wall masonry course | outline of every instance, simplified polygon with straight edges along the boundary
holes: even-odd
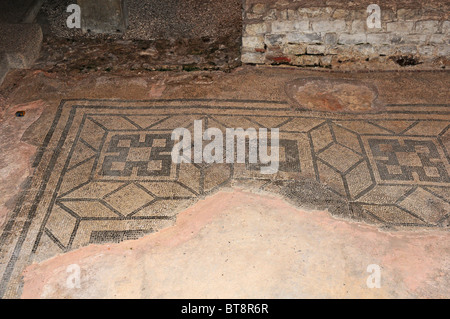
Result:
[[[403,35],[400,43],[423,44],[421,43],[425,44],[428,37],[426,34],[409,34],[407,35]]]
[[[401,8],[397,10],[397,18],[400,20],[412,20],[416,19],[422,14],[422,10],[420,9]]]
[[[312,30],[318,32],[338,32],[345,31],[347,27],[346,21],[344,20],[321,20],[317,21],[313,21],[312,24]]]
[[[366,32],[367,30],[367,22],[363,20],[354,20],[351,25],[351,33],[359,33]],[[378,28],[377,30],[379,30]]]
[[[367,34],[367,43],[374,44],[390,44],[392,43],[393,35],[386,33],[374,33],[370,34]]]
[[[307,45],[305,44],[288,44],[283,48],[283,52],[285,55],[292,56],[296,56],[306,54]]]
[[[418,21],[416,24],[415,28],[415,32],[421,34],[433,34],[438,32],[439,21],[435,21],[431,20],[432,21]]]
[[[286,39],[288,43],[313,43],[318,44],[323,42],[323,40],[321,34],[316,32],[309,32],[307,33],[289,33],[286,35]]]
[[[414,26],[414,22],[412,21],[400,21],[396,22],[388,22],[387,25],[387,32],[404,33],[409,33],[413,31]]]
[[[450,56],[450,46],[446,45],[448,46],[439,46],[437,49],[437,54],[441,56]]]
[[[306,53],[310,55],[324,55],[326,51],[326,46],[324,45],[311,45],[307,47]]]
[[[246,34],[251,35],[266,34],[264,33],[268,32],[267,24],[265,23],[256,23],[254,24],[249,24],[245,26],[245,30]]]
[[[304,1],[288,0],[245,0],[243,16],[244,23],[242,45],[242,62],[254,64],[289,64],[299,66],[334,67],[338,62],[347,61],[360,62],[382,58],[394,60],[407,56],[418,61],[439,61],[450,67],[450,21],[449,16],[450,4],[446,5],[449,10],[441,9],[427,8],[427,1],[421,0],[423,4],[418,8],[381,5],[381,28],[369,28],[367,24],[368,13],[365,7],[354,7],[333,1],[323,1],[327,6],[308,6]]]
[[[326,18],[331,17],[334,10],[330,7],[299,7],[297,10],[299,16],[306,18]]]
[[[442,27],[442,31],[443,33],[450,34],[450,21],[444,21]]]
[[[436,50],[436,47],[432,46],[419,46],[418,49],[418,53],[422,55],[428,56],[433,55],[435,50]]]
[[[323,43],[329,45],[335,45],[337,43],[338,39],[338,34],[336,33],[326,33],[323,38]]]
[[[405,46],[401,46],[398,48],[398,52],[400,52],[402,54],[409,55],[413,55],[417,53],[417,46],[409,45],[403,45]]]
[[[434,34],[430,36],[429,41],[430,44],[442,44],[446,43],[449,44],[450,42],[450,38],[448,35],[444,34]]]
[[[264,64],[265,62],[265,58],[264,54],[259,53],[243,52],[241,58],[242,63],[253,64]]]
[[[309,31],[309,22],[300,20],[298,21],[276,21],[272,22],[272,33],[284,33],[294,31]]]
[[[367,42],[367,36],[365,33],[351,34],[342,33],[339,37],[338,42],[338,44],[350,45],[355,44],[362,44]]]
[[[250,36],[246,37],[243,37],[242,40],[242,44],[243,48],[265,49],[264,48],[265,43],[264,42],[265,40],[263,36]]]
[[[267,44],[269,46],[279,46],[283,45],[287,43],[287,38],[285,34],[266,34],[265,37],[265,44]]]

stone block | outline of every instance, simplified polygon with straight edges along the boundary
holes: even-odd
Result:
[[[299,16],[301,17],[316,18],[328,18],[332,16],[333,10],[331,7],[310,7],[306,8],[300,7],[297,11]]]
[[[363,56],[368,57],[373,56],[379,54],[371,44],[361,44],[363,45],[358,45],[354,46],[354,51]]]
[[[449,37],[447,35],[443,34],[433,34],[429,39],[429,43],[434,44],[440,44],[445,43],[445,39],[446,41]]]
[[[266,33],[268,31],[266,23],[256,23],[254,24],[247,24],[245,28],[245,31],[247,35],[258,35]]]
[[[387,25],[387,30],[388,32],[403,33],[409,33],[413,31],[414,26],[414,22],[410,21],[399,21],[397,22],[388,22]]]
[[[306,53],[306,49],[307,45],[305,44],[287,44],[283,49],[283,53],[286,55],[292,56],[293,55],[301,55]]]
[[[447,34],[450,33],[450,21],[444,21],[442,25],[442,32]]]
[[[242,38],[242,45],[244,50],[248,48],[251,49],[264,49],[264,37],[262,36],[247,36]]]
[[[323,67],[330,67],[332,65],[332,61],[333,57],[331,56],[322,56],[319,61],[319,65]]]
[[[415,31],[416,33],[423,34],[432,34],[437,32],[438,31],[439,21],[431,20],[427,20],[429,21],[420,21],[416,22]]]
[[[295,20],[299,19],[299,15],[297,11],[292,9],[286,9],[281,11],[280,12],[280,18],[283,20]]]
[[[444,57],[449,58],[450,56],[450,45],[442,45],[437,48],[437,52],[436,54],[441,57]]]
[[[323,38],[323,42],[328,45],[332,45],[337,44],[338,38],[338,34],[336,33],[326,33]]]
[[[302,33],[298,32],[300,33],[288,33],[286,36],[286,41],[289,43],[304,43],[313,44],[311,43],[317,44],[322,43],[322,38],[320,34],[318,33],[312,32],[306,33]]]
[[[417,52],[417,47],[413,45],[407,45],[403,46],[399,46],[397,49],[398,52],[402,54],[409,55],[415,55]]]
[[[326,48],[326,46],[324,45],[309,45],[308,47],[307,45],[306,53],[312,55],[321,55],[325,54]]]
[[[271,46],[279,46],[283,45],[287,42],[285,34],[267,34],[265,35],[265,39],[264,41],[266,45]]]
[[[359,20],[363,20],[367,19],[368,15],[366,9],[350,10],[348,10],[344,9],[344,10],[349,12],[349,15],[346,20],[352,20],[350,21]]]
[[[320,56],[308,55],[301,55],[303,56],[298,56],[293,58],[291,64],[299,66],[319,66],[320,64]]]
[[[416,9],[402,8],[397,10],[397,18],[400,20],[416,20],[421,17],[422,11],[421,9]]]
[[[375,45],[386,44],[391,44],[392,35],[385,33],[369,33],[371,34],[367,34],[367,42],[371,44],[377,44]]]
[[[384,22],[388,22],[395,21],[396,19],[396,12],[391,9],[383,8],[381,8],[381,21]]]
[[[378,55],[387,56],[389,56],[393,54],[396,50],[392,45],[382,44],[384,45],[380,45],[376,46],[375,50]]]
[[[349,10],[343,9],[337,9],[333,12],[332,17],[334,19],[340,19],[345,20],[350,17],[351,12]]]
[[[267,8],[266,4],[261,3],[257,3],[252,6],[252,13],[256,14],[261,15],[265,13]]]
[[[436,48],[433,46],[419,46],[418,48],[418,52],[420,55],[427,56],[433,56]]]
[[[345,33],[340,35],[338,40],[338,44],[347,44],[345,45],[354,44],[359,44],[366,43],[367,41],[367,35],[363,33],[351,34],[345,34]]]
[[[367,31],[367,21],[360,20],[356,20],[352,22],[351,32],[354,33],[363,33]]]
[[[270,11],[269,9],[263,17],[263,20],[266,21],[272,21],[277,19],[277,10],[275,9],[270,9]]]
[[[327,46],[325,53],[325,55],[337,55],[340,51],[340,49],[344,46],[340,46],[334,45],[332,46]]]
[[[243,52],[241,56],[241,59],[242,63],[253,64],[264,64],[265,60],[265,55],[261,53]]]
[[[425,34],[414,34],[412,35],[404,35],[403,34],[401,43],[410,44],[408,43],[415,44],[425,44],[427,39],[427,35]]]
[[[307,21],[275,21],[273,22],[272,23],[272,33],[283,33],[295,31],[308,31],[309,29],[309,22]]]
[[[344,20],[320,20],[318,21],[313,21],[312,24],[312,30],[316,32],[341,32],[346,30],[346,21]]]

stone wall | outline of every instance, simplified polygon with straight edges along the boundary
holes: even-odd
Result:
[[[442,68],[449,67],[450,49],[450,2],[441,1],[398,1],[394,4],[390,1],[347,1],[245,0],[243,14],[244,26],[242,44],[242,62],[250,64],[286,64],[298,66],[313,66],[329,68],[336,68],[349,63],[353,65],[376,63],[387,65],[403,66],[420,64],[437,66]],[[367,6],[372,3],[381,6],[381,28],[369,29],[367,23],[368,14]]]

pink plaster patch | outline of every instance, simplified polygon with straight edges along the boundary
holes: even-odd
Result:
[[[138,240],[108,245],[92,245],[51,259],[40,264],[31,265],[24,272],[25,283],[22,298],[31,298],[228,298],[369,298],[416,297],[423,298],[436,297],[441,298],[450,296],[450,280],[448,271],[450,246],[449,233],[434,231],[384,233],[371,226],[334,219],[326,212],[305,212],[290,205],[280,198],[235,190],[231,192],[221,192],[208,198],[179,214],[176,225]],[[81,289],[70,289],[66,287],[67,267],[72,264],[80,265],[84,280]],[[369,264],[378,264],[382,269],[382,289],[369,289],[366,284],[367,268]]]

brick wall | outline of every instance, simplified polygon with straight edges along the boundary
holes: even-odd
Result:
[[[288,64],[298,66],[313,66],[335,68],[348,63],[357,64],[378,63],[404,66],[418,64],[449,67],[450,49],[450,2],[441,1],[398,1],[393,5],[388,1],[344,1],[246,0],[244,4],[243,20],[244,24],[242,43],[242,62],[253,64]],[[373,3],[381,6],[381,28],[368,28],[367,21],[368,15],[367,6]]]

